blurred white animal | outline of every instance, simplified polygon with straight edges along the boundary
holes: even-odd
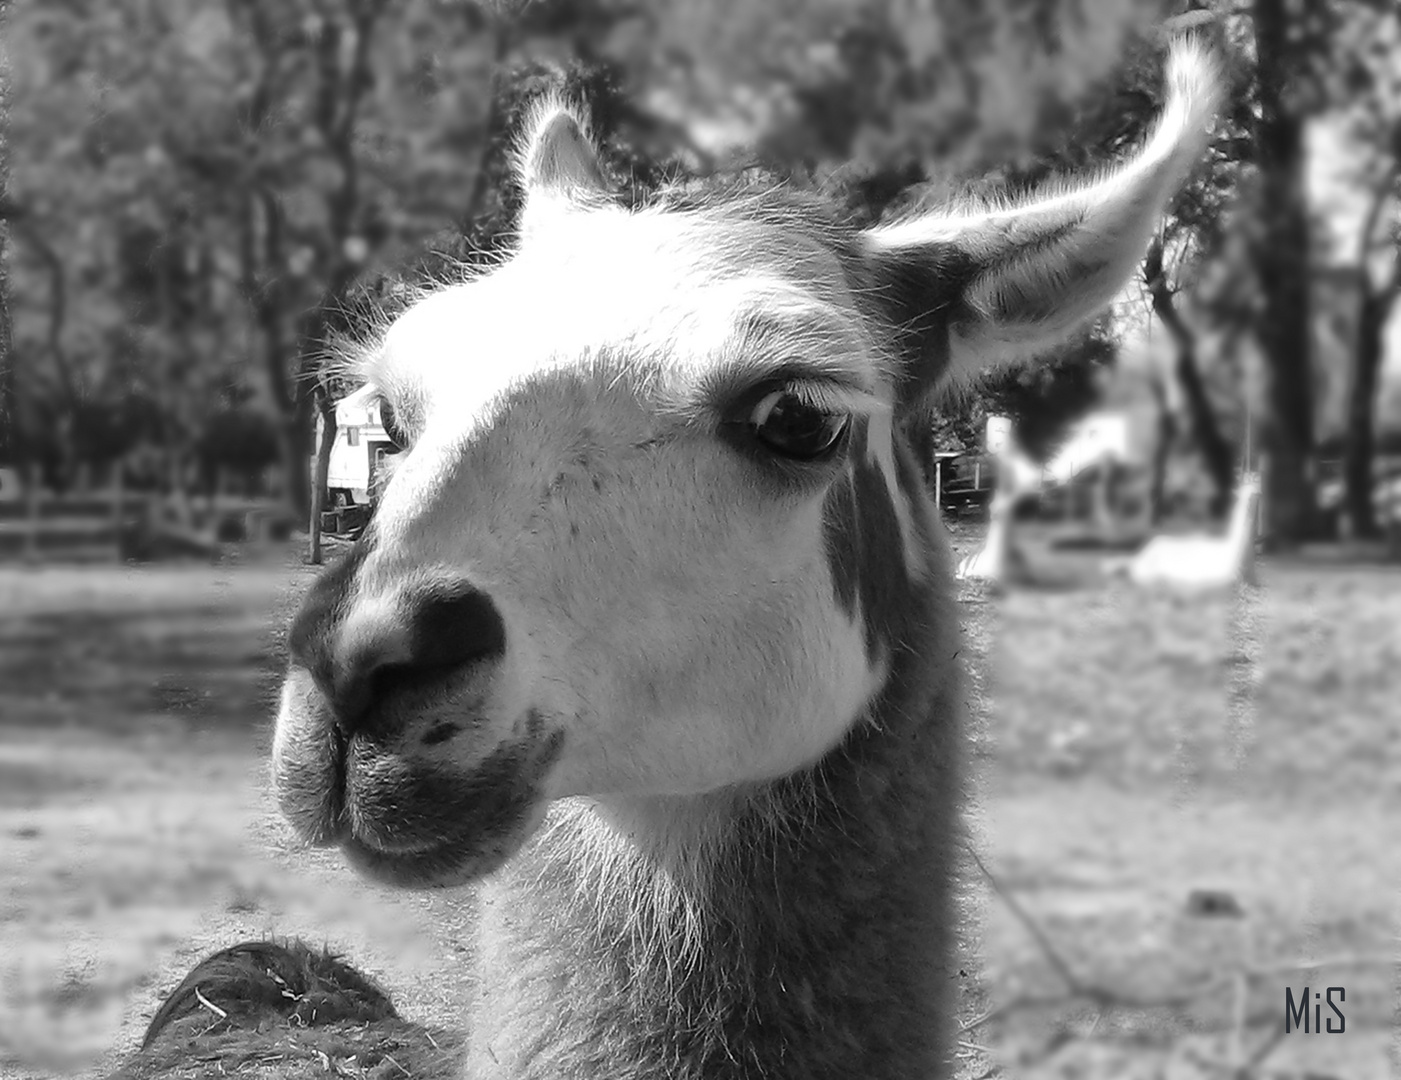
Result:
[[[1237,582],[1253,583],[1260,489],[1259,474],[1247,473],[1238,486],[1226,535],[1158,536],[1149,541],[1135,556],[1105,566],[1108,571],[1126,574],[1130,580],[1139,585],[1159,584],[1191,591],[1225,588]]]
[[[1011,490],[999,490],[990,503],[989,527],[983,545],[979,550],[964,557],[959,562],[956,575],[958,579],[980,579],[995,582],[1003,582],[1017,577],[1026,570],[1025,559],[1013,538],[1013,509],[1023,493],[1015,488]]]
[[[1127,428],[1123,417],[1111,414],[1097,414],[1078,424],[1058,453],[1045,465],[1035,463],[1007,429],[998,442],[999,479],[997,491],[989,506],[989,528],[982,548],[962,559],[957,566],[958,579],[982,579],[996,582],[1026,579],[1030,575],[1027,560],[1015,540],[1014,510],[1021,501],[1039,494],[1047,488],[1072,482],[1082,471],[1095,467],[1108,468],[1115,462],[1127,460]],[[1103,524],[1110,514],[1102,484],[1096,506],[1096,515]]]

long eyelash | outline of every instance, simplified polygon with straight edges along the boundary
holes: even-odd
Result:
[[[839,413],[843,412],[865,414],[874,413],[888,407],[876,395],[843,384],[820,381],[800,380],[784,384],[781,389],[797,398],[806,405],[830,413]]]

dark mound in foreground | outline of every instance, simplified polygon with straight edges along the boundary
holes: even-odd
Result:
[[[431,1080],[460,1076],[462,1036],[402,1021],[385,991],[334,955],[295,939],[286,942],[258,941],[238,944],[215,952],[199,963],[161,1005],[149,1025],[140,1050],[111,1075],[110,1080],[201,1080],[206,1077],[289,1078],[340,1076],[357,1080],[387,1080],[392,1077]]]

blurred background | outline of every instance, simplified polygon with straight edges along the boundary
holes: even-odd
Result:
[[[343,947],[432,1022],[450,1025],[471,897],[387,898],[290,845],[264,801],[262,767],[284,624],[311,570],[364,527],[396,428],[339,373],[335,342],[363,331],[419,288],[506,251],[519,201],[509,170],[516,122],[535,95],[561,88],[587,108],[611,178],[637,199],[660,186],[748,173],[826,192],[862,224],[971,192],[997,197],[1111,162],[1142,137],[1161,103],[1163,53],[1173,33],[1198,33],[1223,57],[1231,88],[1207,157],[1173,205],[1134,282],[1094,326],[1033,369],[938,403],[909,432],[961,554],[987,550],[989,505],[997,488],[1016,492],[1016,569],[961,586],[974,672],[972,849],[961,1075],[1212,1075],[1215,1067],[1345,1077],[1400,1076],[1395,906],[1401,875],[1385,837],[1401,834],[1401,258],[1401,14],[1395,0],[711,0],[535,0],[50,0],[3,5],[4,125],[0,145],[0,1075],[49,1076],[110,1066],[198,952],[242,935],[299,931]],[[1242,545],[1261,546],[1260,583],[1196,598],[1109,581],[1107,554],[1137,552],[1154,534],[1221,534],[1244,475],[1258,472],[1264,493]],[[1347,1050],[1273,1041],[1285,983],[1300,987],[1323,960],[1343,965],[1313,976],[1359,988]]]

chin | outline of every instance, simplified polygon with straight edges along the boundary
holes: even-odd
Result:
[[[545,819],[548,801],[540,798],[531,805],[521,807],[513,825],[488,831],[472,830],[423,848],[411,850],[387,850],[351,832],[340,841],[340,849],[349,864],[364,877],[381,884],[410,889],[446,888],[471,884],[497,871],[526,844]]]
[[[505,742],[471,767],[422,762],[385,752],[366,742],[321,737],[299,746],[286,745],[277,757],[273,773],[281,809],[302,841],[319,846],[338,846],[351,866],[373,881],[405,888],[434,888],[468,884],[497,870],[523,846],[544,820],[549,801],[547,778],[561,751],[562,734]]]

